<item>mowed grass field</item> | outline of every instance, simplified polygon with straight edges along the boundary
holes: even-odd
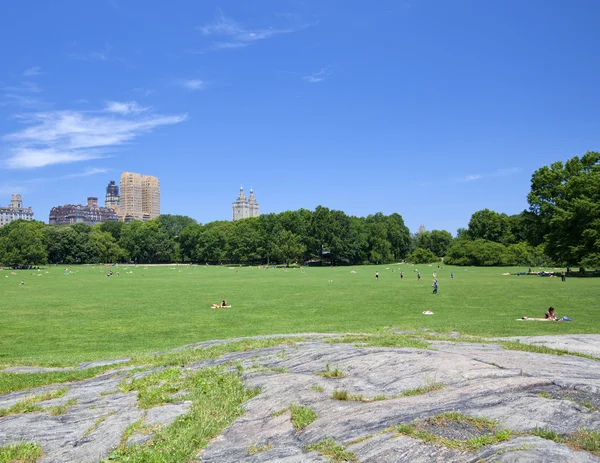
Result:
[[[198,341],[256,335],[313,332],[369,332],[391,326],[406,329],[426,328],[440,332],[455,330],[466,334],[488,336],[532,335],[576,333],[600,333],[600,278],[570,278],[563,284],[559,278],[501,275],[527,270],[523,268],[476,268],[399,265],[391,265],[326,268],[284,269],[233,268],[212,266],[127,266],[111,267],[116,274],[107,278],[108,268],[101,266],[72,266],[66,275],[64,266],[45,267],[37,271],[0,271],[0,365],[19,364],[60,365],[166,350]],[[554,306],[558,315],[572,318],[572,322],[557,323],[516,321],[522,316],[543,317],[549,305]],[[233,306],[229,309],[211,309],[211,305],[223,299]],[[439,293],[432,295],[433,271],[438,271]],[[417,282],[415,267],[421,271],[423,281]],[[400,280],[399,267],[404,271],[404,280]],[[377,270],[380,274],[379,282],[373,277]],[[428,309],[435,315],[422,315]]]

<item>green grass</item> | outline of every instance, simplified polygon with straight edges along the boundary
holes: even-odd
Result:
[[[483,418],[476,418],[463,415],[456,412],[447,412],[428,419],[426,422],[440,427],[443,427],[452,422],[461,423],[467,423],[479,431],[488,431],[492,433],[471,438],[466,440],[450,439],[442,437],[423,429],[423,423],[409,424],[401,424],[397,425],[392,429],[396,432],[395,436],[404,435],[418,439],[431,444],[461,451],[475,451],[484,446],[498,443],[510,439],[511,435],[510,430],[495,430],[496,422]]]
[[[140,393],[160,384],[163,379],[170,384],[178,383],[181,377],[180,390],[188,391],[187,399],[192,401],[190,412],[179,418],[171,425],[157,430],[150,442],[140,445],[126,446],[124,441],[121,446],[110,455],[108,461],[119,461],[131,463],[176,463],[188,461],[204,447],[228,425],[243,414],[242,404],[258,394],[260,390],[245,388],[239,374],[224,372],[223,368],[213,367],[199,370],[177,378],[172,368],[162,379],[156,376],[144,382],[144,378],[130,384],[140,387]],[[154,405],[165,402],[160,396],[142,394],[138,396],[144,406]],[[125,434],[131,434],[131,428]]]
[[[297,432],[301,431],[314,421],[316,420],[317,416],[313,410],[308,407],[295,404],[291,404],[290,408],[291,418],[292,425],[293,425]]]
[[[314,373],[318,375],[327,378],[337,379],[341,378],[346,377],[346,375],[341,369],[337,368],[338,367],[332,369],[328,363],[324,371],[318,371]]]
[[[248,454],[252,455],[263,452],[269,450],[274,447],[270,444],[265,444],[263,445],[251,445],[248,450]]]
[[[0,463],[11,463],[15,462],[22,463],[34,463],[39,460],[43,454],[41,448],[38,444],[27,442],[22,442],[24,443],[13,444],[6,446],[0,446]]]
[[[561,435],[548,428],[536,428],[532,433],[533,435],[559,443],[563,443],[575,450],[584,450],[590,452],[595,455],[600,456],[600,432],[596,430],[584,429],[580,429],[572,433],[565,435]]]
[[[0,417],[17,414],[37,412],[46,410],[38,405],[36,405],[40,402],[54,399],[62,397],[68,392],[68,388],[65,387],[54,391],[39,395],[30,396],[16,403],[11,407],[4,409],[0,409]],[[54,409],[54,407],[50,407],[51,414],[60,409]]]
[[[600,309],[600,280],[592,278],[570,278],[563,284],[560,279],[531,276],[502,276],[505,271],[521,271],[525,268],[493,268],[418,266],[425,281],[418,283],[413,273],[414,265],[389,265],[308,269],[303,273],[296,269],[259,270],[255,267],[241,267],[237,273],[227,267],[176,266],[141,267],[119,266],[120,277],[105,278],[106,269],[101,266],[72,267],[74,274],[63,275],[64,266],[53,266],[35,272],[21,270],[0,279],[0,321],[0,365],[73,365],[82,361],[142,355],[204,340],[277,333],[317,332],[372,333],[381,327],[392,326],[407,330],[426,328],[439,333],[455,331],[478,336],[509,336],[574,333],[600,333],[597,314]],[[556,307],[559,316],[568,315],[574,321],[559,323],[517,322],[523,316],[540,317],[550,305]],[[439,294],[432,296],[429,281],[433,270],[438,271]],[[209,307],[224,298],[233,306],[227,310],[213,310]],[[398,267],[405,271],[404,281],[399,280]],[[381,272],[379,282],[372,278],[375,271]],[[422,316],[424,310],[431,310],[435,315]],[[452,271],[456,275],[453,281],[448,277]]]
[[[331,462],[335,463],[348,462],[358,462],[358,461],[354,453],[346,451],[344,446],[339,445],[332,439],[326,439],[316,443],[306,446],[303,450],[310,451],[316,451],[321,455],[329,458]]]
[[[20,373],[0,372],[0,394],[10,392],[33,388],[45,385],[75,381],[91,378],[110,370],[120,366],[103,366],[82,370],[53,372],[31,373]]]

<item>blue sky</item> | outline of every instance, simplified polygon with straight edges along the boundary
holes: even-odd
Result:
[[[600,2],[581,0],[380,0],[373,2],[345,0],[289,0],[233,1],[65,0],[58,2],[22,0],[3,4],[0,25],[0,205],[8,204],[11,192],[22,192],[26,206],[32,205],[37,219],[47,221],[51,206],[85,203],[87,196],[104,197],[106,185],[126,170],[160,177],[162,213],[189,215],[202,223],[231,219],[231,206],[241,185],[254,189],[263,213],[323,206],[362,216],[377,212],[400,213],[413,233],[423,223],[428,230],[465,228],[472,213],[485,207],[512,215],[526,208],[531,174],[541,166],[600,148],[600,42],[596,33],[600,17]]]

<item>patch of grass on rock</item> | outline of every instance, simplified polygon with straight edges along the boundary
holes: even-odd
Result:
[[[23,463],[34,463],[40,459],[43,454],[41,447],[37,444],[29,442],[23,442],[4,446],[0,446],[0,463],[10,463],[14,462]]]
[[[550,348],[545,346],[522,343],[519,341],[499,341],[498,343],[503,349],[537,353],[543,354],[547,354],[559,356],[569,355],[573,356],[577,356],[587,358],[595,360],[600,360],[600,358],[596,357],[586,354],[581,353],[571,352],[565,350]]]
[[[509,430],[496,431],[496,422],[482,418],[476,418],[462,415],[455,412],[448,412],[436,416],[419,423],[397,425],[394,429],[397,435],[406,435],[431,444],[461,451],[475,451],[484,446],[508,440],[511,436]],[[473,436],[466,438],[450,438],[443,435],[452,433],[452,425],[456,426],[466,436]],[[446,430],[447,426],[451,429]]]
[[[37,405],[40,402],[59,398],[65,395],[68,390],[66,387],[45,394],[32,396],[18,402],[12,406],[6,409],[0,409],[0,417],[10,415],[42,411],[45,409]]]
[[[310,408],[305,406],[301,406],[296,404],[291,404],[290,408],[291,416],[291,421],[293,425],[297,432],[301,431],[314,421],[316,420],[317,414]]]
[[[213,438],[220,434],[223,429],[244,413],[241,405],[260,393],[258,388],[249,389],[245,387],[239,374],[224,372],[222,368],[212,367],[199,370],[185,377],[182,386],[189,392],[188,399],[192,401],[191,409],[188,413],[176,419],[172,424],[157,431],[151,440],[144,444],[130,446],[122,445],[110,455],[109,460],[124,461],[131,463],[177,463],[188,461]]]
[[[252,455],[266,451],[271,449],[274,447],[270,444],[265,444],[263,445],[251,445],[248,450],[248,454]]]
[[[322,376],[322,377],[336,379],[342,378],[347,376],[343,371],[338,368],[337,367],[332,369],[329,364],[327,364],[325,370],[326,371],[315,372],[315,374]]]
[[[94,377],[100,374],[116,368],[115,364],[110,366],[105,366],[90,368],[82,370],[72,370],[52,372],[26,373],[0,372],[0,394],[34,388],[46,385],[57,384],[74,381],[78,381]],[[119,367],[123,367],[122,363]]]
[[[358,462],[358,461],[354,453],[346,451],[345,447],[337,443],[332,439],[325,439],[314,444],[310,444],[303,449],[309,451],[316,451],[321,455],[331,459],[329,460],[334,463],[351,462]]]

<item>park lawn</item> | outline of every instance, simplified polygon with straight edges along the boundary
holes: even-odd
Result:
[[[325,268],[283,269],[232,268],[213,266],[127,266],[111,267],[116,274],[107,278],[108,269],[103,266],[73,266],[67,275],[64,267],[52,266],[33,271],[0,271],[0,364],[70,365],[83,361],[114,358],[169,349],[199,341],[257,335],[320,332],[371,332],[389,326],[407,330],[425,328],[440,332],[455,331],[478,336],[500,336],[581,333],[600,333],[600,278],[570,278],[563,284],[559,278],[528,276],[505,276],[501,273],[527,270],[523,268],[483,268],[391,265]],[[569,323],[527,322],[516,321],[523,316],[542,317],[549,305],[554,306],[558,315],[573,318]],[[440,294],[432,295],[432,273],[437,270]],[[211,303],[219,303],[223,298],[232,305],[231,309],[210,309]],[[417,281],[415,268],[421,269],[422,281]],[[400,281],[398,267],[403,269],[405,277]],[[435,315],[423,316],[425,310],[433,311]],[[373,277],[377,270],[380,274],[379,282]]]

